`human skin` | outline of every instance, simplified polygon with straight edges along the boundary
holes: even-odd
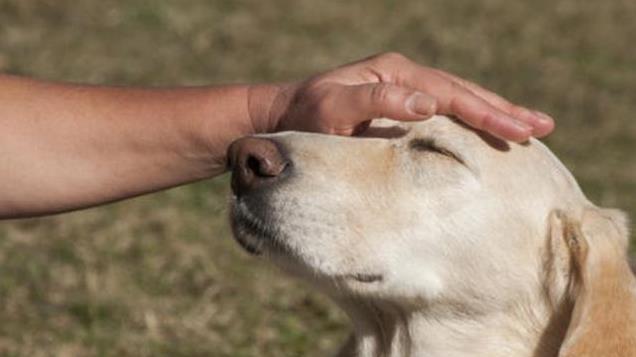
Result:
[[[423,120],[436,113],[455,115],[469,125],[507,140],[524,141],[531,136],[544,136],[553,130],[554,122],[549,116],[516,105],[474,84],[442,71],[421,66],[398,54],[389,53],[371,57],[294,83],[167,88],[142,88],[93,86],[49,82],[0,74],[0,169],[3,174],[0,180],[0,218],[17,218],[65,212],[115,201],[219,175],[226,170],[225,156],[227,148],[233,140],[246,135],[286,130],[299,130],[341,135],[355,135],[375,117],[386,117],[398,120]]]

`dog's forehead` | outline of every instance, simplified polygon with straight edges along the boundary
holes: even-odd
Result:
[[[535,185],[543,185],[559,187],[561,195],[573,198],[577,201],[586,200],[576,181],[570,172],[556,156],[543,143],[533,138],[524,144],[510,143],[497,139],[487,134],[470,128],[458,120],[442,116],[435,116],[430,119],[416,122],[400,122],[388,119],[377,119],[372,122],[370,129],[376,128],[380,132],[399,132],[401,136],[391,136],[395,138],[407,138],[419,137],[432,138],[437,142],[457,151],[474,164],[477,171],[484,172],[486,176],[508,177],[511,172],[524,172],[514,180],[527,181]]]
[[[430,136],[465,136],[470,132],[465,125],[458,121],[444,116],[434,116],[431,118],[423,121],[407,122],[383,118],[373,120],[365,136],[372,136],[376,135],[380,137],[395,138],[408,135],[411,136],[425,135]]]
[[[439,120],[444,118],[443,117],[435,116],[427,120],[411,122],[399,121],[386,118],[382,118],[374,119],[371,123],[369,129],[390,129],[399,130],[405,133],[415,132],[429,129],[434,126],[443,126],[446,120]]]

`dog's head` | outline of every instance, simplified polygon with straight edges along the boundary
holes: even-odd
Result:
[[[554,212],[578,224],[595,209],[582,193],[573,177],[548,149],[536,140],[521,145],[503,142],[469,129],[444,116],[415,124],[400,124],[389,121],[376,121],[362,137],[351,138],[293,132],[246,138],[234,143],[229,152],[233,173],[233,192],[232,223],[237,240],[251,252],[268,256],[287,270],[309,279],[335,297],[359,297],[383,300],[406,306],[437,306],[447,309],[486,311],[515,303],[533,293],[545,293],[547,284],[555,304],[568,293],[574,272],[569,245],[552,244],[558,220]],[[603,215],[622,228],[625,224],[613,213]],[[625,251],[625,238],[619,248]]]

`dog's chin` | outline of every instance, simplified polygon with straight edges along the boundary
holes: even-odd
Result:
[[[259,211],[252,208],[244,202],[240,201],[235,201],[232,206],[231,215],[231,225],[234,237],[239,244],[249,253],[255,255],[261,255],[267,250],[277,248],[280,244],[279,234],[269,220],[261,215],[254,213]]]
[[[263,252],[264,246],[263,248],[262,238],[249,232],[247,228],[239,223],[235,222],[232,225],[233,234],[236,240],[243,249],[247,252],[252,255],[261,255]]]
[[[383,292],[386,285],[383,274],[367,273],[339,273],[331,274],[318,271],[303,261],[287,255],[281,255],[277,252],[268,251],[267,258],[278,268],[287,275],[306,283],[313,288],[334,299],[349,299],[353,297],[365,297],[374,298],[380,296],[379,293]]]

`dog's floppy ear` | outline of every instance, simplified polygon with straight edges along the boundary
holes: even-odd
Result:
[[[627,261],[628,233],[626,216],[620,211],[591,207],[585,209],[580,220],[573,219],[562,213],[558,213],[552,218],[557,220],[557,229],[562,229],[562,242],[567,249],[569,265],[569,292],[574,306],[566,335],[560,349],[559,357],[603,357],[636,356],[636,282]],[[553,227],[552,235],[556,234]]]

